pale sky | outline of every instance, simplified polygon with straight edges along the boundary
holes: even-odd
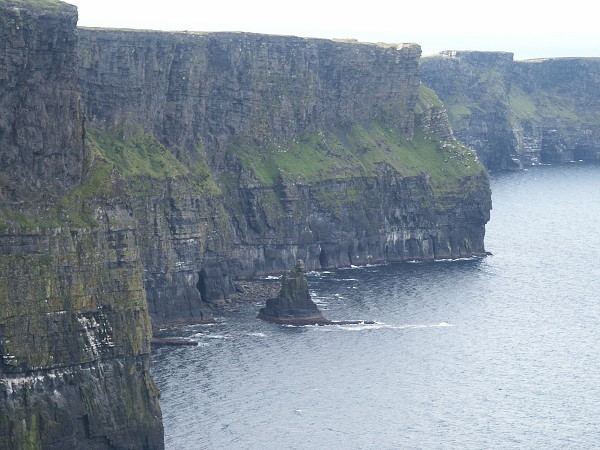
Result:
[[[79,26],[168,30],[211,31],[239,31],[327,38],[353,38],[366,42],[415,42],[421,45],[424,55],[436,53],[442,50],[490,50],[515,52],[515,59],[542,57],[579,56],[600,56],[600,27],[598,23],[598,7],[589,0],[571,0],[567,2],[548,2],[520,0],[506,0],[494,3],[471,0],[400,0],[392,1],[376,0],[356,2],[333,0],[305,0],[295,3],[271,0],[213,0],[195,1],[179,0],[147,1],[125,0],[73,0],[68,2],[79,7]]]

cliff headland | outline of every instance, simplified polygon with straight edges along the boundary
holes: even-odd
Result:
[[[224,304],[233,291],[235,278],[282,272],[302,258],[309,270],[386,260],[452,258],[483,254],[484,225],[489,218],[490,198],[488,177],[472,151],[454,140],[436,94],[420,85],[418,44],[378,45],[242,33],[190,33],[81,29],[79,33],[79,80],[89,142],[127,185],[132,218],[137,221],[147,298],[151,315],[157,323],[206,315],[206,305]]]
[[[451,126],[457,139],[475,150],[484,165],[489,169],[517,169],[530,164],[549,163],[563,163],[575,160],[596,161],[600,158],[600,58],[555,58],[515,61],[511,52],[446,51],[437,56],[422,58],[421,65],[423,82],[436,91],[448,111]]]
[[[158,392],[149,373],[151,324],[210,319],[213,306],[228,302],[238,278],[281,272],[301,258],[309,270],[386,260],[453,258],[484,254],[484,235],[491,205],[488,175],[472,150],[454,140],[444,108],[434,92],[419,83],[420,48],[417,44],[380,45],[240,33],[174,33],[78,29],[76,8],[55,0],[1,0],[0,5],[0,35],[6,51],[0,52],[0,407],[0,448],[150,448],[164,447]]]

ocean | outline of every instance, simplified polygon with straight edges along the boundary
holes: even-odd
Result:
[[[386,264],[308,274],[312,295],[326,317],[333,320],[374,320],[374,325],[287,327],[263,322],[255,318],[261,304],[249,302],[223,311],[215,324],[183,327],[169,333],[199,341],[197,347],[159,347],[153,351],[153,374],[160,389],[167,449],[365,449],[600,448],[600,301],[600,165],[578,164],[533,167],[523,172],[492,174],[493,212],[486,233],[486,248],[493,256],[465,260]]]

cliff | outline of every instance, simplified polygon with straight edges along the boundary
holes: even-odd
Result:
[[[473,151],[456,141],[448,125],[446,111],[433,91],[419,84],[419,46],[367,44],[238,33],[170,33],[76,29],[76,8],[54,0],[1,0],[0,28],[6,53],[0,54],[0,412],[0,448],[152,449],[164,447],[157,390],[149,373],[151,324],[211,319],[212,306],[227,302],[239,278],[284,271],[301,258],[309,270],[388,260],[453,258],[484,254],[484,235],[491,205],[488,176]]]
[[[0,1],[0,34],[4,51],[0,55],[0,449],[62,449],[66,448],[113,449],[147,449],[164,447],[158,393],[149,372],[151,326],[143,282],[143,270],[134,222],[119,191],[118,174],[110,174],[102,157],[84,146],[84,125],[76,76],[77,14],[75,7],[56,1]],[[97,184],[101,175],[104,185]]]
[[[490,169],[511,169],[534,163],[558,163],[576,160],[597,161],[600,155],[600,75],[600,58],[564,58],[514,61],[511,53],[491,52],[447,51],[435,56],[423,58],[421,64],[423,82],[436,91],[449,113],[450,123],[457,139],[475,149],[484,165]]]
[[[139,31],[80,29],[79,78],[90,137],[139,195],[133,195],[132,206],[144,244],[142,256],[149,309],[156,322],[207,316],[205,305],[225,303],[234,287],[234,278],[285,271],[300,258],[309,270],[386,260],[453,258],[485,253],[483,240],[490,207],[489,181],[475,154],[454,140],[444,110],[433,92],[420,86],[418,62],[421,50],[416,44],[380,45],[241,33],[170,33]],[[139,161],[151,161],[143,168]]]
[[[76,60],[75,47],[77,43],[76,25],[77,15],[75,7],[54,1],[37,1],[34,8],[28,7],[35,2],[2,0],[1,4],[0,39],[3,44],[3,50],[0,54],[0,111],[7,112],[0,115],[0,189],[16,198],[15,192],[51,196],[63,194],[80,183],[84,150],[83,126],[77,84]]]

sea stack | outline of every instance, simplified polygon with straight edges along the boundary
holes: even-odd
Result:
[[[302,260],[298,260],[294,266],[290,270],[283,274],[281,284],[281,290],[278,297],[266,300],[266,306],[259,311],[258,318],[271,322],[280,324],[301,325],[320,325],[329,324],[330,321],[324,318],[317,306],[311,299],[309,294],[308,283],[304,271],[304,264]]]

